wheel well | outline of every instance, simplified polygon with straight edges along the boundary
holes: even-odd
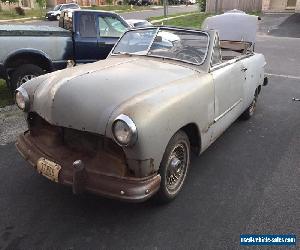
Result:
[[[191,146],[192,151],[197,154],[201,149],[201,137],[199,133],[199,130],[196,124],[194,123],[190,123],[181,128],[180,130],[184,131],[187,135],[189,139]]]
[[[32,64],[36,65],[40,67],[44,70],[48,72],[51,72],[53,68],[52,64],[44,55],[28,52],[24,52],[26,53],[21,53],[13,56],[8,59],[5,64],[5,67],[10,71],[21,65],[26,64]]]
[[[259,85],[255,91],[255,95],[258,96],[260,94],[261,90],[261,85]]]

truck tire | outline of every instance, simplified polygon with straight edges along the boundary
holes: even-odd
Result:
[[[19,87],[24,83],[36,77],[45,73],[41,67],[31,64],[25,64],[16,68],[12,74],[11,79],[11,88],[13,91]]]
[[[160,167],[159,172],[161,176],[161,181],[160,188],[157,194],[158,202],[162,203],[166,203],[172,201],[178,194],[182,188],[187,174],[190,163],[190,154],[191,152],[189,139],[185,132],[180,130],[172,137],[168,144],[163,157]]]

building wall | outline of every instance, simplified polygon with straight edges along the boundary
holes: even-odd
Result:
[[[265,11],[284,11],[293,10],[300,11],[300,0],[263,0],[262,5],[262,10]]]
[[[295,12],[299,12],[300,14],[300,0],[298,0],[296,4]]]
[[[261,11],[262,9],[262,0],[207,0],[206,3],[206,12],[215,12],[216,8],[217,7],[217,12],[223,12],[234,9],[237,9],[249,12],[254,11]],[[217,2],[217,6],[216,6],[216,4]]]
[[[270,0],[270,4],[269,9],[272,10],[285,10],[286,4],[287,4],[287,0]]]

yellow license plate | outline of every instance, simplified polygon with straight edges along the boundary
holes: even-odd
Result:
[[[61,171],[61,166],[58,164],[49,160],[44,158],[40,158],[37,163],[37,171],[44,176],[52,181],[57,182],[58,182],[58,177],[60,169]]]

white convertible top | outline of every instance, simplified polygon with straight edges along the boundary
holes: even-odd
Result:
[[[210,17],[206,18],[203,23],[202,29],[211,29],[219,31],[220,40],[231,41],[236,41],[249,42],[254,44],[256,40],[256,36],[258,17],[253,15],[249,15],[242,11],[238,10],[232,10],[223,14]]]

